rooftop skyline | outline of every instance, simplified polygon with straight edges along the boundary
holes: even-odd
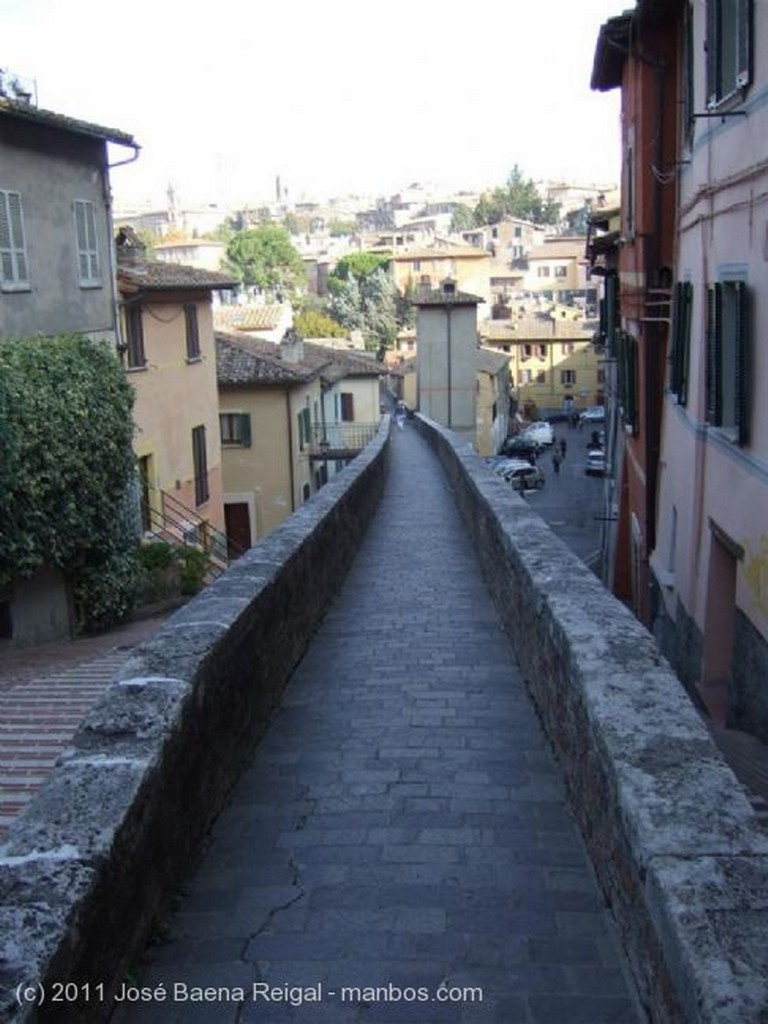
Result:
[[[480,0],[459,17],[433,4],[412,5],[396,0],[361,19],[359,6],[350,0],[328,0],[320,6],[303,0],[262,8],[231,0],[202,19],[176,0],[161,5],[135,0],[129,19],[107,20],[99,0],[75,0],[64,8],[53,0],[3,0],[3,67],[36,81],[38,106],[130,133],[142,148],[137,162],[111,171],[116,202],[165,204],[167,187],[173,183],[180,204],[266,202],[275,198],[277,177],[290,200],[322,200],[334,196],[391,194],[416,181],[450,189],[476,190],[502,183],[516,163],[527,177],[602,183],[618,181],[620,161],[618,95],[592,93],[589,84],[599,25],[622,11],[622,0],[552,0],[518,11]]]

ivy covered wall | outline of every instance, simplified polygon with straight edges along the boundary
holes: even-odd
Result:
[[[0,341],[0,592],[11,590],[15,584],[32,576],[42,565],[60,568],[72,585],[79,627],[91,630],[121,619],[131,608],[137,586],[137,547],[127,503],[135,469],[132,445],[134,426],[132,416],[133,392],[111,348],[102,342],[70,335],[64,336]]]

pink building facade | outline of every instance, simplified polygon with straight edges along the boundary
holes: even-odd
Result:
[[[768,404],[763,399],[768,389],[768,146],[768,4],[709,0],[683,5],[679,78],[682,94],[679,156],[675,168],[658,168],[677,189],[677,245],[671,316],[670,367],[662,414],[656,544],[651,556],[655,635],[686,685],[700,696],[716,718],[768,740]]]

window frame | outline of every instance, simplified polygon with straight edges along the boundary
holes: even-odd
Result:
[[[222,446],[231,447],[250,447],[252,443],[251,428],[251,418],[250,414],[242,412],[225,411],[219,413],[220,438]]]
[[[10,189],[0,189],[0,292],[13,292],[30,291],[29,266],[21,191]],[[12,196],[15,201],[15,211],[12,207]],[[7,276],[6,268],[11,268]]]
[[[751,398],[749,385],[752,342],[751,310],[752,304],[751,292],[745,279],[735,278],[715,282],[707,287],[705,405],[707,422],[709,426],[720,430],[736,444],[743,447],[749,443],[750,433]]]
[[[210,496],[208,473],[206,439],[206,429],[203,423],[192,428],[192,442],[195,500],[196,508],[208,502]]]
[[[753,79],[753,27],[754,23],[753,0],[706,0],[706,86],[707,106],[708,110],[715,110],[742,97]],[[733,61],[732,77],[729,69],[724,67],[725,48],[730,46],[736,49],[728,55]],[[726,24],[726,20],[729,16],[734,18],[734,22]]]
[[[198,312],[198,308],[196,303],[191,302],[184,305],[186,356],[187,362],[195,362],[200,361],[202,357],[200,345],[200,338]]]
[[[670,362],[670,390],[676,397],[677,404],[687,406],[688,392],[692,319],[693,285],[689,280],[675,283],[672,328]]]
[[[96,207],[92,200],[76,199],[73,205],[73,214],[75,226],[75,233],[78,255],[78,271],[79,287],[84,288],[99,288],[103,286],[96,219]]]
[[[341,422],[355,422],[354,409],[354,393],[348,392],[340,392],[340,416]]]
[[[144,342],[143,319],[143,307],[137,303],[124,306],[124,318],[126,365],[127,369],[134,370],[147,369],[147,360]]]

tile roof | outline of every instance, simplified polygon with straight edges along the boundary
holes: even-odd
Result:
[[[299,364],[289,363],[281,359],[277,345],[237,335],[233,335],[217,331],[215,335],[216,347],[217,381],[222,386],[250,385],[299,384],[311,380],[316,376],[316,372]]]
[[[443,260],[460,258],[488,259],[488,253],[475,247],[458,245],[454,248],[435,248],[425,247],[401,250],[391,256],[393,262],[409,262],[415,260]]]
[[[378,377],[385,373],[384,366],[374,359],[309,342],[302,343],[302,358],[295,362],[286,360],[282,345],[248,337],[238,333],[228,333],[216,330],[215,334],[217,350],[217,375],[219,383],[225,386],[244,384],[281,384],[308,381],[319,377],[328,384],[350,377]]]
[[[527,256],[528,260],[547,259],[564,259],[568,258],[585,259],[586,237],[563,239],[545,243],[532,247]]]
[[[74,134],[97,138],[118,144],[129,146],[138,151],[140,148],[131,135],[122,131],[97,125],[23,103],[0,97],[0,117],[7,117],[44,125]]]
[[[523,342],[529,340],[591,340],[594,333],[593,328],[585,326],[584,321],[560,320],[527,316],[508,320],[487,320],[479,325],[479,333],[482,338],[498,342]]]
[[[383,364],[376,359],[375,355],[367,356],[357,352],[325,346],[309,341],[304,341],[304,348],[305,362],[317,361],[317,365],[325,366],[330,363],[336,364],[342,371],[341,377],[379,377],[386,373]]]
[[[279,327],[286,314],[286,308],[277,304],[271,305],[224,305],[217,308],[214,314],[214,321],[217,329],[239,331],[273,330]]]
[[[418,307],[427,306],[458,306],[479,305],[485,301],[482,297],[456,290],[452,293],[445,293],[441,288],[417,293],[415,297],[410,300],[411,304]]]
[[[509,353],[500,353],[495,350],[478,347],[476,366],[477,370],[487,373],[491,375],[495,375],[509,363]]]
[[[127,266],[118,264],[117,276],[119,290],[127,292],[150,291],[165,291],[195,289],[213,290],[218,289],[229,289],[237,287],[238,281],[230,276],[213,271],[179,264],[149,260],[135,265]]]

